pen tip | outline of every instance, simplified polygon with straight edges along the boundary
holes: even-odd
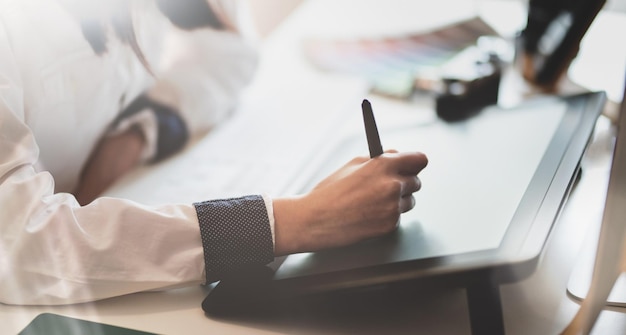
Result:
[[[367,99],[363,99],[362,106],[365,105],[370,105],[370,103]]]

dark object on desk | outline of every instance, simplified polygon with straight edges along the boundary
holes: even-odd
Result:
[[[208,316],[223,318],[245,316],[261,316],[267,313],[272,313],[278,300],[276,295],[271,288],[271,282],[275,272],[271,268],[264,266],[251,266],[251,267],[234,272],[220,281],[202,302],[202,308]]]
[[[156,335],[156,334],[105,324],[49,313],[44,313],[39,315],[24,329],[17,335]]]
[[[479,112],[483,107],[497,103],[502,70],[501,62],[496,55],[491,55],[487,61],[477,61],[474,65],[476,75],[473,79],[468,80],[453,78],[443,78],[443,92],[436,95],[436,112],[439,117],[446,121],[460,121],[472,116]]]
[[[379,135],[378,129],[376,124],[371,105],[369,101],[365,99],[362,103],[362,109],[364,124],[370,155],[371,159],[372,158],[379,156],[383,153],[383,150]]]
[[[578,53],[580,42],[597,14],[604,5],[607,0],[530,0],[528,17],[526,26],[519,36],[517,45],[518,51],[518,58],[524,78],[535,85],[547,91],[553,91],[558,81],[566,71],[572,61]]]

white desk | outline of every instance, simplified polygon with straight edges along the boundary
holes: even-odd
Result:
[[[364,301],[357,301],[315,312],[297,309],[287,318],[260,320],[219,320],[207,318],[199,306],[209,290],[197,286],[165,292],[142,293],[91,303],[57,307],[21,307],[0,305],[0,329],[3,334],[15,334],[24,327],[40,312],[50,312],[163,334],[379,334],[383,333],[404,334],[470,334],[466,297],[463,289],[450,289],[426,293],[404,294]],[[562,330],[580,306],[566,295],[566,288],[570,273],[579,258],[579,253],[587,235],[596,233],[600,222],[611,154],[611,132],[609,120],[603,117],[598,124],[596,136],[583,162],[584,172],[578,186],[573,192],[561,217],[554,228],[537,271],[522,282],[500,286],[506,334],[555,334]],[[298,55],[297,37],[312,31],[331,34],[336,32],[337,23],[343,23],[343,33],[358,29],[358,22],[343,22],[343,15],[349,12],[355,1],[317,0],[305,4],[268,40],[259,76],[266,79],[272,76],[279,79],[301,74],[310,75],[314,72]],[[392,20],[392,1],[357,1],[364,6],[384,4],[380,11],[372,10],[370,29],[403,29],[419,24],[430,24],[434,20],[453,19],[464,10],[448,11],[450,17],[428,15],[430,6],[450,2],[446,1],[428,2],[395,0],[404,9]],[[602,312],[593,334],[626,334],[626,310],[615,309]],[[505,15],[513,26],[523,24],[523,12],[517,15]],[[484,10],[466,1],[453,1],[465,10]],[[514,3],[495,3],[495,8],[514,6],[513,14],[517,11]],[[401,106],[392,101],[384,102],[374,96],[387,106]]]

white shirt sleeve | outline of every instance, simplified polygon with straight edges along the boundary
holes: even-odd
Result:
[[[172,107],[180,112],[192,135],[205,132],[228,116],[233,110],[244,87],[249,84],[257,68],[258,58],[255,36],[244,27],[250,19],[246,14],[245,8],[237,1],[214,1],[225,5],[219,7],[232,23],[237,26],[238,31],[201,28],[188,31],[180,29],[168,22],[164,35],[164,44],[162,56],[155,67],[156,83],[149,95],[152,99]]]
[[[32,133],[25,123],[21,77],[12,52],[10,42],[0,21],[0,302],[10,304],[63,304],[95,300],[139,291],[159,289],[186,284],[202,283],[204,279],[204,261],[197,216],[192,205],[170,205],[157,208],[146,207],[123,199],[101,198],[87,206],[80,207],[74,197],[65,193],[54,193],[54,180],[48,172],[36,172],[34,165],[38,161],[39,149]]]

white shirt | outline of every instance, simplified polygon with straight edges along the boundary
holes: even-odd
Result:
[[[177,29],[160,12],[152,0],[137,1],[133,20],[140,45],[156,75],[156,79],[150,76],[128,46],[110,36],[105,55],[97,56],[83,36],[77,20],[58,1],[34,0],[0,0],[0,302],[10,304],[61,304],[95,300],[140,291],[203,283],[204,262],[196,212],[191,204],[176,204],[153,208],[122,199],[101,198],[82,208],[69,192],[76,186],[78,176],[94,147],[118,113],[139,94],[151,88],[153,96],[179,109],[192,133],[203,132],[224,118],[235,105],[238,93],[252,76],[257,58],[253,48],[235,32],[204,29],[188,32]]]

